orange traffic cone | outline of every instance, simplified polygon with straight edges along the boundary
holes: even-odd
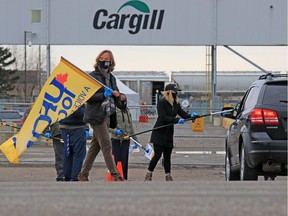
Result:
[[[106,181],[109,182],[114,181],[114,179],[111,174],[109,170],[107,172]],[[112,153],[112,157],[114,161],[114,156]]]
[[[114,181],[114,179],[111,174],[109,170],[107,172],[106,181],[109,182]]]
[[[124,178],[123,171],[122,163],[123,162],[119,161],[117,163],[117,168],[121,176]]]

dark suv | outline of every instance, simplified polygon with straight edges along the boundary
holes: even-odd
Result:
[[[234,180],[258,180],[258,175],[263,175],[265,180],[273,180],[278,175],[287,175],[287,81],[287,74],[270,74],[263,75],[249,87],[241,102],[240,101],[232,111],[231,108],[224,108],[221,110],[231,110],[222,114],[222,116],[234,119],[234,121],[229,128],[227,132],[226,145],[225,177],[227,181]]]

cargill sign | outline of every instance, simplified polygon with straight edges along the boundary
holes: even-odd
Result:
[[[246,46],[287,45],[287,0],[268,1],[258,0],[183,0],[111,0],[107,1],[91,0],[69,0],[69,6],[66,0],[49,1],[45,0],[32,1],[14,0],[1,0],[0,24],[1,28],[0,40],[1,44],[24,44],[23,37],[25,31],[36,33],[26,35],[35,44],[70,45],[189,45],[223,45]]]
[[[121,30],[127,27],[130,34],[136,34],[140,32],[138,31],[145,30],[160,30],[162,26],[163,18],[164,18],[165,10],[160,10],[154,9],[151,11],[149,7],[145,2],[141,1],[128,1],[122,5],[116,12],[110,12],[106,9],[100,9],[96,11],[93,22],[93,26],[96,30],[107,29],[116,29]],[[131,7],[135,9],[135,13],[122,13],[125,7]]]

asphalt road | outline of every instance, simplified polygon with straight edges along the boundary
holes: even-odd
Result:
[[[63,183],[30,181],[32,182],[0,182],[0,201],[1,216],[47,216],[56,215],[58,216],[75,215],[96,216],[94,215],[108,216],[115,215],[120,216],[141,215],[149,216],[153,215],[158,216],[189,216],[193,215],[202,216],[206,216],[217,215],[222,216],[226,215],[241,216],[245,215],[258,216],[287,216],[287,183],[284,181],[266,182],[262,181],[256,182],[230,182],[218,181],[214,182],[208,181],[182,181],[166,182],[162,181],[148,182],[133,181],[121,182],[91,182],[85,183],[75,182]]]
[[[224,161],[222,136],[226,133],[222,128],[206,127],[205,132],[196,134],[192,132],[190,126],[175,129],[175,142],[176,146],[172,155],[172,170],[173,182],[165,182],[163,167],[159,163],[154,173],[152,182],[143,182],[148,164],[147,160],[142,153],[134,153],[130,155],[129,180],[124,182],[105,182],[107,171],[101,154],[97,158],[90,174],[90,182],[55,182],[54,156],[51,145],[34,145],[21,156],[20,165],[12,165],[8,163],[4,156],[0,154],[0,216],[49,216],[53,215],[62,216],[82,215],[89,216],[112,216],[131,216],[137,215],[158,216],[193,216],[229,215],[238,216],[287,216],[287,177],[277,177],[275,181],[264,181],[263,177],[259,177],[259,181],[247,182],[224,182]],[[136,131],[144,131],[152,125],[136,125]],[[149,135],[139,137],[142,143],[148,142]],[[214,140],[207,137],[219,136]],[[194,137],[184,137],[190,134]]]
[[[200,216],[217,215],[250,216],[287,216],[287,177],[277,177],[275,181],[265,181],[260,177],[258,182],[225,182],[224,177],[224,167],[220,165],[172,164],[172,170],[173,182],[165,182],[163,167],[159,163],[153,175],[153,182],[143,182],[147,167],[147,163],[129,163],[129,180],[124,182],[106,182],[107,169],[99,156],[99,161],[96,161],[90,174],[90,182],[55,182],[55,170],[53,164],[53,157],[40,157],[36,150],[49,155],[53,153],[50,147],[36,148],[25,156],[25,162],[18,165],[12,165],[5,162],[0,162],[0,216],[49,216],[53,215],[62,216],[81,215],[90,216],[109,216],[113,215],[122,216],[146,215],[173,216],[189,216],[193,215]],[[146,158],[140,154],[136,157],[142,160]],[[175,155],[180,162],[180,156]],[[35,156],[28,159],[28,155]]]

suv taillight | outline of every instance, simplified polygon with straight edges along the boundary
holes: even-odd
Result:
[[[277,112],[276,111],[263,109],[263,112],[265,124],[279,124]]]
[[[253,124],[270,124],[268,125],[275,124],[279,124],[278,117],[277,113],[276,112],[272,110],[262,109],[253,109],[250,115],[252,125]]]

